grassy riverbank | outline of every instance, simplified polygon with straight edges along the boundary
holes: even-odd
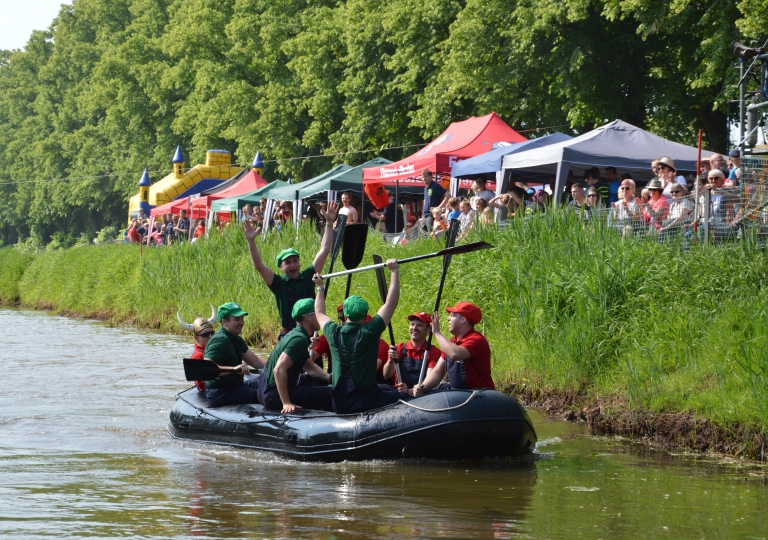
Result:
[[[494,351],[493,368],[496,383],[534,398],[554,394],[571,396],[570,406],[581,407],[597,402],[606,403],[605,416],[627,409],[647,413],[695,413],[728,430],[736,427],[759,439],[765,438],[768,414],[768,301],[765,251],[749,242],[711,248],[626,240],[605,231],[584,228],[566,216],[550,214],[514,222],[506,231],[485,230],[469,238],[491,241],[497,249],[454,257],[444,295],[444,303],[468,299],[484,308],[483,329]],[[0,250],[0,279],[4,303],[11,297],[6,282],[19,275],[16,296],[22,305],[42,307],[176,332],[175,311],[179,309],[186,318],[209,313],[208,304],[236,300],[250,312],[246,332],[255,343],[269,347],[277,330],[274,300],[251,266],[242,234],[236,229],[197,245],[186,245],[165,249],[145,249],[141,258],[137,246],[117,245],[76,248],[24,256],[11,249]],[[403,295],[394,323],[397,337],[406,338],[406,313],[432,309],[441,263],[436,259],[402,267]],[[259,242],[267,262],[282,248],[294,244],[308,265],[319,244],[316,233],[303,229],[298,238],[275,236]],[[374,253],[402,257],[439,250],[443,243],[428,241],[395,248],[370,237],[365,261]],[[380,305],[373,272],[353,277],[353,291],[368,298],[373,307]],[[343,298],[344,280],[336,280],[331,288],[329,306],[336,306]]]

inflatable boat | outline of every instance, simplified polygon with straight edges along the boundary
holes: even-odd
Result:
[[[511,397],[493,390],[456,390],[432,393],[413,400],[362,413],[342,415],[321,411],[301,409],[291,414],[268,411],[258,404],[209,408],[205,397],[194,387],[178,394],[170,416],[168,430],[173,438],[270,451],[295,460],[332,462],[398,458],[463,459],[516,456],[531,452],[537,439],[534,428],[524,408]]]

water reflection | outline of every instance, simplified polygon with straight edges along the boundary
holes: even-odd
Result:
[[[536,459],[469,462],[388,461],[330,464],[295,463],[268,454],[170,439],[165,428],[174,393],[187,387],[179,361],[191,348],[189,339],[109,328],[96,322],[74,321],[37,312],[0,309],[0,325],[14,330],[1,335],[4,390],[0,395],[0,538],[96,537],[313,538],[622,538],[626,537],[715,538],[767,536],[764,514],[768,504],[766,467],[709,457],[668,455],[620,440],[590,436],[583,426],[556,421],[531,413],[540,441]]]

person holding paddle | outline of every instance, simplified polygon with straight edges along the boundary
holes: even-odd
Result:
[[[316,274],[312,280],[317,286],[318,293],[315,301],[315,315],[330,345],[332,358],[333,403],[334,411],[340,414],[361,412],[393,404],[402,399],[411,399],[410,395],[401,393],[390,387],[376,384],[377,351],[381,335],[390,321],[399,300],[400,291],[398,265],[396,259],[389,259],[386,264],[391,273],[391,282],[386,301],[370,322],[364,323],[369,307],[367,302],[359,296],[351,296],[344,301],[343,313],[347,320],[343,327],[332,321],[326,314],[326,303],[322,277]]]
[[[331,410],[331,386],[298,386],[299,377],[304,370],[314,378],[323,380],[328,385],[332,377],[313,362],[309,361],[311,344],[310,336],[320,328],[315,313],[314,299],[306,298],[297,301],[292,310],[292,317],[298,325],[284,337],[270,355],[264,370],[258,379],[258,393],[259,401],[266,409],[279,410],[285,414],[294,412],[297,408],[320,409]]]
[[[297,325],[291,316],[292,310],[296,302],[303,298],[315,298],[311,279],[313,275],[322,271],[330,251],[333,240],[333,224],[337,216],[337,203],[332,201],[328,205],[325,214],[326,224],[320,250],[317,254],[311,266],[301,271],[299,253],[293,248],[284,249],[275,257],[275,264],[282,271],[281,275],[275,274],[263,261],[255,241],[257,233],[250,221],[244,221],[243,228],[253,265],[265,283],[274,295],[277,306],[282,327],[278,339],[281,339]]]
[[[431,329],[432,318],[427,312],[418,312],[408,316],[409,323],[409,331],[411,338],[408,342],[389,347],[389,358],[383,369],[384,378],[391,378],[395,372],[395,364],[399,364],[401,378],[394,387],[400,392],[411,393],[413,388],[418,385],[421,368],[427,347],[426,339]],[[430,376],[440,359],[442,354],[439,348],[433,346],[429,348],[427,376],[425,380],[430,380]],[[444,374],[443,369],[439,377],[435,376],[438,382]]]
[[[244,317],[248,314],[232,301],[218,307],[217,318],[222,327],[211,337],[205,349],[205,360],[212,361],[219,366],[236,367],[240,369],[237,373],[223,372],[217,377],[205,382],[207,400],[211,407],[217,407],[234,404],[258,402],[258,394],[255,378],[250,378],[245,382],[243,376],[250,372],[250,367],[260,369],[264,367],[264,361],[250,349],[240,335],[244,324]]]
[[[445,308],[449,313],[448,323],[450,332],[455,336],[449,340],[441,331],[438,311],[433,314],[431,326],[433,334],[443,352],[443,356],[421,386],[414,387],[413,392],[415,397],[433,389],[439,391],[455,389],[495,389],[491,374],[491,353],[489,345],[485,337],[473,328],[482,320],[481,310],[473,304],[466,302],[459,302],[454,306]],[[447,366],[449,383],[440,382]]]

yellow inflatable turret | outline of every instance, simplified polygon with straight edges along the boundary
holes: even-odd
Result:
[[[141,192],[129,199],[129,220],[138,215],[139,210],[144,202],[145,212],[148,216],[150,209],[170,202],[177,199],[200,193],[217,185],[224,181],[228,180],[240,172],[240,167],[232,165],[230,152],[223,150],[209,150],[206,154],[206,163],[196,165],[185,172],[184,163],[184,157],[179,146],[173,158],[173,171],[164,178],[149,186],[147,200],[142,202]],[[143,174],[141,181],[145,182]],[[142,185],[140,189],[147,189]]]

